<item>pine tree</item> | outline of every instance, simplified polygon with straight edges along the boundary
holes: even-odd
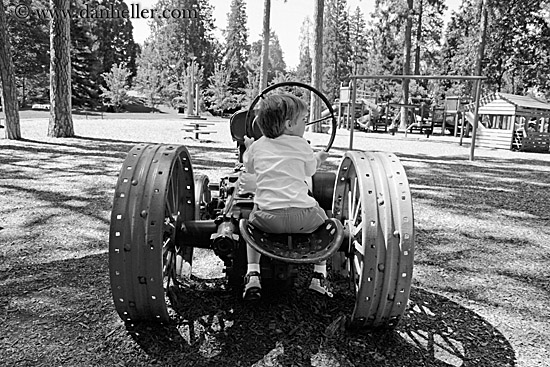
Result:
[[[159,0],[156,5],[156,9],[184,9],[188,11],[190,18],[185,19],[169,18],[153,18],[151,24],[151,36],[146,40],[144,48],[149,48],[148,53],[153,56],[144,61],[137,61],[141,68],[150,72],[151,68],[155,68],[157,74],[161,77],[162,87],[158,88],[162,99],[166,102],[170,102],[186,93],[186,81],[182,78],[191,62],[192,58],[195,58],[195,63],[199,65],[204,72],[204,77],[202,87],[206,87],[207,79],[213,72],[214,64],[220,60],[219,44],[213,35],[214,25],[212,14],[212,7],[207,0]],[[149,64],[146,68],[145,63]]]
[[[548,92],[550,85],[550,25],[544,17],[543,9],[544,3],[540,0],[497,2],[485,0],[482,4],[487,7],[488,17],[487,41],[484,58],[482,62],[482,74],[488,76],[488,82],[498,90],[518,94],[526,94],[528,90],[537,87]],[[481,44],[481,36],[480,40],[475,44]]]
[[[477,60],[482,30],[480,26],[483,12],[479,1],[467,0],[452,17],[445,36],[446,42],[443,48],[442,62],[445,71],[454,74],[470,75],[476,73],[476,63],[481,66],[481,74],[489,78],[483,83],[487,89],[520,94],[524,94],[534,88],[546,93],[550,92],[550,25],[544,15],[543,9],[546,4],[539,0],[500,2],[489,1],[485,2],[487,13],[487,40],[483,60]],[[471,92],[471,86],[466,90]]]
[[[300,31],[300,36],[299,63],[296,70],[296,77],[298,81],[305,83],[309,83],[311,79],[312,67],[311,46],[312,48],[312,25],[311,21],[308,16],[303,22]]]
[[[357,7],[350,19],[350,42],[351,50],[350,59],[351,73],[356,75],[367,74],[367,63],[371,49],[371,45],[369,43],[367,25],[364,16],[359,7]]]
[[[225,49],[224,58],[226,67],[231,76],[231,81],[230,86],[235,89],[241,89],[245,87],[247,83],[247,71],[245,67],[250,50],[248,42],[248,32],[246,26],[247,20],[245,0],[232,0],[231,2],[227,28],[225,31]]]
[[[403,27],[404,19],[402,15],[403,2],[389,3],[386,1],[379,1],[372,15],[370,34],[371,49],[367,65],[370,74],[383,75],[391,75],[402,74],[403,70],[402,47],[404,41],[403,34]],[[398,100],[401,93],[401,86],[389,81],[382,80],[365,83],[372,91],[380,96],[384,100]]]
[[[207,90],[210,109],[214,115],[222,115],[224,110],[231,108],[232,99],[232,95],[229,87],[230,75],[224,66],[216,65],[214,71],[214,72],[210,78],[210,85]]]
[[[477,21],[475,16],[473,3],[465,1],[458,12],[453,14],[448,25],[445,37],[445,42],[442,49],[442,59],[441,74],[457,74],[470,75],[472,72],[471,67],[472,67],[470,55],[473,55],[475,51],[475,38],[477,34],[476,25]]]
[[[161,96],[164,85],[164,79],[161,73],[161,69],[156,63],[157,60],[154,48],[150,45],[146,43],[142,51],[137,60],[137,75],[135,79],[135,85],[138,91],[139,91],[145,95],[147,99],[147,103],[150,107],[155,108]]]
[[[138,46],[133,42],[131,20],[123,17],[111,17],[101,16],[99,12],[112,9],[122,12],[128,6],[122,1],[110,2],[95,0],[71,0],[71,11],[81,13],[88,11],[88,16],[71,17],[71,66],[73,99],[71,104],[93,106],[97,104],[100,91],[99,86],[102,82],[100,77],[101,73],[109,70],[113,62],[126,64],[135,73],[135,59]],[[49,64],[50,40],[49,17],[37,17],[36,11],[49,15],[49,0],[20,0],[33,10],[25,21],[21,21],[14,15],[8,17],[8,27],[11,38],[14,63],[17,82],[21,89],[21,99],[25,104],[28,95],[38,99],[47,99],[49,94]],[[11,14],[15,8],[11,6],[8,10]]]
[[[350,41],[350,27],[347,10],[347,0],[328,0],[326,3],[326,15],[324,19],[323,50],[323,88],[329,100],[334,100],[339,94],[339,90],[341,83],[349,81],[349,76],[351,72],[350,67],[351,46]]]
[[[100,85],[101,85],[100,74],[104,71],[99,56],[99,50],[97,44],[99,28],[103,19],[80,17],[76,17],[71,22],[71,58],[72,78],[71,82],[72,86],[72,105],[94,107],[99,103]],[[73,0],[71,6],[74,11],[85,11],[88,3],[88,9],[96,9],[98,5],[95,0],[85,4],[80,0]]]
[[[132,72],[126,67],[119,65],[113,65],[110,72],[102,74],[102,77],[105,82],[107,87],[101,86],[104,98],[108,99],[114,106],[116,111],[120,111],[128,101],[128,79]]]
[[[125,65],[130,71],[132,76],[136,74],[136,45],[133,38],[133,27],[130,18],[121,16],[116,17],[114,11],[111,17],[104,17],[97,19],[92,19],[99,23],[96,31],[97,41],[98,57],[101,63],[102,67],[101,73],[109,72],[114,65]],[[97,10],[113,10],[117,11],[121,14],[129,9],[126,3],[122,0],[100,0],[98,4]]]
[[[285,74],[286,64],[283,57],[283,52],[278,37],[275,32],[271,31],[269,41],[270,46],[268,53],[268,60],[266,66],[267,72],[266,79],[266,83],[270,83],[277,74]],[[263,52],[263,39],[255,42],[251,45],[250,52],[246,66],[248,72],[253,74],[252,78],[260,80],[261,78],[261,63]],[[261,84],[260,82],[255,90],[259,90]]]
[[[29,17],[22,21],[13,14],[15,7],[11,6],[7,8],[8,13],[7,22],[8,32],[10,39],[15,74],[17,83],[21,87],[20,92],[21,104],[24,106],[27,102],[27,98],[30,93],[47,99],[49,92],[49,20],[44,17],[38,17],[32,12]],[[38,1],[22,0],[20,3],[24,4],[35,10],[44,9],[49,6],[48,1],[44,4]]]
[[[413,20],[414,34],[413,46],[414,50],[414,75],[429,74],[436,74],[436,71],[440,64],[441,37],[444,26],[443,15],[446,8],[444,0],[415,0],[415,16]]]
[[[213,7],[210,3],[210,0],[198,0],[198,6],[200,18],[200,28],[201,34],[202,52],[199,61],[204,70],[204,78],[203,84],[204,88],[208,82],[208,77],[214,73],[215,65],[219,64],[222,60],[221,54],[222,52],[220,43],[213,33],[216,27],[214,23],[213,11]]]

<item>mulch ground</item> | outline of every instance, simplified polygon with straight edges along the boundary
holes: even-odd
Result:
[[[107,249],[111,205],[118,173],[126,154],[136,142],[185,144],[192,155],[194,172],[207,174],[214,182],[233,169],[237,153],[229,135],[228,120],[213,118],[215,133],[198,142],[185,136],[180,118],[171,114],[139,115],[135,114],[75,115],[75,139],[46,139],[47,118],[36,113],[22,118],[23,141],[0,140],[0,360],[5,366],[449,366],[512,366],[529,367],[550,365],[550,267],[550,154],[541,154],[475,149],[475,161],[469,161],[470,147],[467,140],[459,147],[458,139],[449,137],[355,132],[353,144],[355,149],[395,151],[407,170],[413,196],[417,239],[414,276],[409,308],[395,330],[370,332],[345,330],[344,325],[355,299],[346,279],[334,278],[337,291],[334,299],[317,298],[306,291],[309,269],[303,267],[293,289],[268,293],[261,302],[250,306],[226,289],[220,262],[208,251],[198,251],[194,276],[179,296],[177,306],[171,308],[172,322],[167,325],[143,324],[125,325],[115,312],[110,291]],[[349,146],[349,131],[339,129],[326,169],[335,171]],[[313,146],[321,147],[328,137],[317,133],[311,137]]]

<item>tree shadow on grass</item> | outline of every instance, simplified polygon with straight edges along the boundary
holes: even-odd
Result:
[[[63,365],[80,365],[89,358],[96,358],[85,349],[91,349],[105,343],[104,330],[112,308],[112,302],[109,298],[106,253],[81,257],[40,263],[30,262],[0,270],[0,322],[3,334],[0,338],[0,360],[7,365],[30,365],[34,366]],[[33,257],[31,252],[27,257]]]
[[[66,149],[68,153],[80,156],[94,156],[98,154],[103,154],[107,157],[122,158],[136,145],[141,144],[145,144],[156,145],[160,144],[173,145],[184,145],[191,151],[212,151],[237,153],[237,149],[217,146],[205,146],[203,141],[185,141],[178,144],[153,142],[149,141],[139,141],[112,139],[81,136],[74,136],[74,137],[61,140],[43,140],[23,139],[16,141],[9,141],[2,144],[3,149],[12,149],[18,151],[33,153],[51,153],[56,154],[63,153]],[[29,143],[33,145],[23,145]],[[85,153],[89,151],[93,153]]]
[[[3,175],[2,179],[6,180],[15,179],[27,179],[40,180],[41,172],[29,172],[28,169],[38,169],[49,175],[57,169],[59,172],[86,175],[111,175],[114,170],[118,171],[127,154],[136,144],[151,144],[156,145],[157,143],[82,137],[76,137],[70,139],[59,141],[24,140],[3,144],[2,148],[13,153],[4,158],[0,158],[0,164],[5,163],[10,165],[10,171]],[[222,147],[209,147],[198,143],[194,145],[185,145],[190,153],[194,171],[198,173],[202,170],[232,169],[237,162],[237,149]],[[55,164],[61,164],[62,167],[56,168]]]
[[[477,314],[445,297],[421,288],[412,288],[409,307],[396,329],[388,331],[362,332],[327,328],[342,316],[351,314],[355,298],[347,288],[347,280],[335,284],[338,290],[332,300],[304,292],[306,282],[304,278],[291,289],[267,291],[263,300],[251,304],[243,302],[238,295],[225,289],[222,279],[207,280],[194,278],[183,288],[170,308],[173,320],[167,325],[140,323],[122,328],[122,323],[115,314],[109,290],[106,253],[84,257],[24,266],[0,273],[0,317],[6,334],[0,339],[2,360],[7,363],[26,361],[33,365],[92,365],[114,365],[123,357],[127,365],[246,366],[259,362],[256,366],[401,366],[516,366],[515,353],[509,342],[499,331]],[[45,348],[53,352],[46,354],[36,352]]]
[[[292,289],[289,294],[268,297],[258,305],[244,304],[214,283],[211,289],[193,288],[184,291],[184,302],[177,306],[174,323],[164,328],[137,325],[132,334],[145,353],[160,361],[193,365],[227,365],[226,360],[253,363],[269,355],[288,364],[309,365],[321,355],[342,360],[341,364],[381,366],[393,365],[422,366],[487,365],[514,365],[514,351],[500,333],[476,314],[441,296],[416,288],[411,295],[411,308],[395,331],[386,333],[342,333],[330,336],[324,335],[326,328],[337,316],[350,314],[354,299],[352,295],[343,293],[331,300],[318,300]],[[545,164],[494,159],[476,165],[453,157],[428,157],[420,155],[401,155],[404,165],[410,168],[409,177],[413,186],[413,196],[439,208],[471,216],[484,212],[492,213],[502,209],[517,212],[519,208],[536,219],[535,224],[548,217],[548,191],[538,190],[548,184],[549,176]],[[60,155],[68,147],[67,157],[85,172],[95,169],[109,176],[114,176],[127,152],[136,143],[114,140],[82,138],[63,145],[40,141],[34,142],[32,148],[14,144],[19,151],[30,153],[42,148],[44,153]],[[68,279],[94,289],[96,279],[108,275],[91,272],[91,261],[77,260],[54,262],[49,266],[35,265],[29,257],[22,272],[33,274],[44,274],[44,278],[25,280],[25,275],[19,274],[26,291],[37,292],[44,287],[44,279],[51,279],[63,287],[72,287]],[[58,195],[53,191],[27,187],[25,194],[56,207],[61,202],[83,199],[75,195]],[[205,147],[190,147],[194,168],[232,167],[234,160],[212,162]],[[98,301],[90,300],[88,307],[95,308],[96,302],[111,303],[104,279]],[[65,320],[47,319],[63,330],[59,323],[67,322],[71,328],[78,328],[80,320],[72,320],[69,312]],[[100,209],[108,209],[112,194],[106,200],[104,192],[99,204]],[[36,175],[28,175],[29,180],[47,176],[54,171],[49,168]],[[424,187],[445,192],[449,195],[443,200]],[[229,148],[214,148],[227,156],[237,151]],[[111,167],[105,168],[105,161],[95,159],[101,156],[110,156]],[[493,243],[496,238],[482,237],[474,240]],[[17,191],[24,189],[22,185],[13,185],[7,188]],[[13,297],[13,292],[3,289],[1,294]],[[66,307],[73,298],[65,293]],[[521,220],[531,225],[533,218],[527,217]],[[441,259],[437,266],[444,267],[446,259]],[[85,198],[90,204],[97,199]],[[426,164],[425,169],[414,164]],[[96,339],[105,336],[98,332]],[[7,179],[20,177],[7,175]]]
[[[548,160],[539,160],[527,159],[523,161],[507,159],[485,159],[481,162],[474,163],[454,157],[432,157],[408,155],[400,155],[406,169],[410,182],[413,199],[420,199],[431,204],[462,215],[479,217],[504,210],[509,214],[501,214],[518,220],[521,215],[525,217],[522,221],[529,222],[539,220],[550,220],[550,191],[546,189],[550,184],[550,165]],[[417,163],[423,165],[419,167]]]
[[[351,291],[342,290],[332,299],[321,298],[295,288],[281,292],[268,293],[259,303],[244,303],[237,295],[222,289],[219,281],[195,280],[194,285],[183,288],[178,296],[174,320],[171,324],[160,328],[147,324],[136,324],[128,331],[146,353],[161,363],[185,362],[192,366],[249,365],[262,366],[430,366],[515,366],[515,353],[507,339],[495,328],[477,314],[440,295],[418,288],[412,289],[410,307],[395,330],[362,332],[326,328],[332,323],[351,313],[355,298]]]
[[[514,235],[488,233],[482,230],[472,231],[457,231],[452,238],[444,229],[418,229],[416,233],[417,247],[415,253],[415,265],[430,272],[430,276],[423,275],[424,282],[430,283],[430,288],[492,307],[511,309],[529,319],[545,322],[548,316],[547,303],[544,301],[550,293],[550,273],[547,266],[550,256],[545,243],[538,243],[523,236],[521,232]],[[514,287],[517,296],[523,298],[521,302],[508,302],[509,293]],[[480,287],[480,282],[484,282],[484,286]]]

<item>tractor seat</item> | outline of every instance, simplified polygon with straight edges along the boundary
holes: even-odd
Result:
[[[241,219],[239,223],[240,232],[245,241],[256,250],[262,254],[283,262],[294,263],[317,263],[328,258],[339,249],[344,237],[344,230],[342,225],[337,219],[329,219],[315,231],[309,234],[277,234],[267,233],[250,224],[247,219]]]
[[[262,134],[257,124],[252,123],[247,124],[246,120],[247,110],[242,110],[244,111],[239,111],[233,114],[230,119],[230,130],[233,141],[236,141],[239,151],[239,162],[243,163],[242,162],[242,157],[245,151],[244,138],[246,136],[252,137],[256,140],[260,138]],[[256,110],[251,110],[252,118],[256,117],[255,116]]]
[[[230,130],[233,141],[244,144],[244,137],[247,136],[251,137],[257,140],[262,136],[261,130],[259,128],[257,124],[253,123],[256,113],[255,109],[251,111],[251,115],[252,123],[249,123],[250,126],[247,126],[246,120],[247,110],[235,112],[230,118]]]

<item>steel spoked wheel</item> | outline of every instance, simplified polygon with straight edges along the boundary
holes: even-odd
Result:
[[[182,221],[195,219],[194,182],[190,158],[187,149],[182,146],[160,145],[147,145],[143,144],[133,147],[123,164],[116,187],[111,220],[109,246],[109,263],[111,284],[115,307],[120,317],[126,322],[145,320],[170,321],[166,304],[166,293],[170,288],[178,283],[178,273],[177,258],[183,251],[178,246]]]
[[[208,210],[208,205],[212,199],[211,192],[209,188],[209,179],[207,175],[201,174],[197,174],[194,179],[195,185],[195,200],[196,204],[195,211],[196,209],[195,218],[197,220],[205,220],[212,219]]]
[[[407,306],[412,280],[414,248],[414,224],[412,203],[408,181],[403,166],[395,155],[387,153],[363,152],[353,151],[346,154],[340,165],[336,180],[333,203],[333,212],[335,217],[343,222],[349,231],[349,268],[356,294],[356,301],[352,317],[352,325],[356,327],[381,328],[396,326]]]
[[[197,174],[194,178],[194,186],[195,210],[194,219],[198,221],[203,220],[211,219],[208,206],[211,201],[211,193],[208,187],[209,181],[208,176],[201,174]],[[184,246],[177,250],[176,257],[176,276],[180,278],[190,278],[192,271],[194,248],[191,246]]]

